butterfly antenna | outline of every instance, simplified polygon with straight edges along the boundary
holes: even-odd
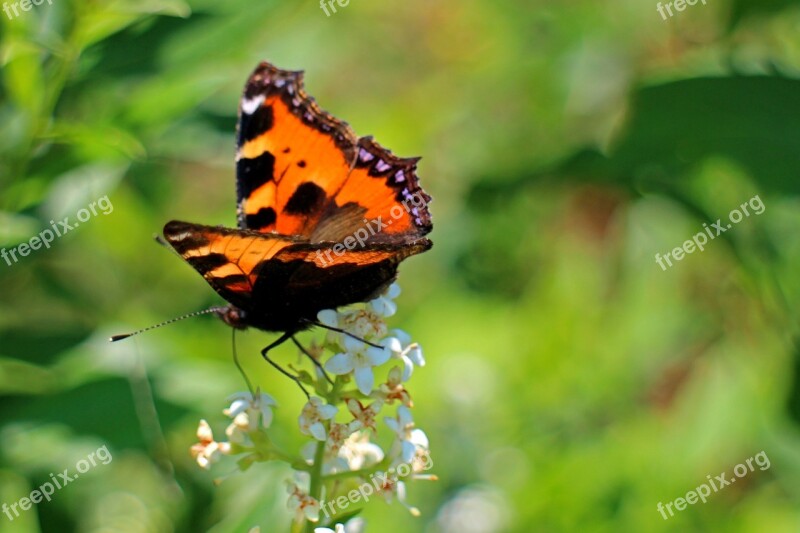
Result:
[[[115,335],[110,338],[110,342],[116,342],[141,333],[155,329],[189,318],[222,311],[225,308],[219,307],[213,307],[211,308],[194,312],[159,323],[127,334]]]

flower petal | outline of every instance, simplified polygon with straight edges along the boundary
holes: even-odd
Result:
[[[417,446],[425,449],[429,449],[429,441],[427,436],[423,430],[419,429],[414,429],[411,433],[410,441]]]
[[[209,442],[213,441],[213,433],[209,425],[205,419],[201,419],[199,423],[196,435],[200,442]]]
[[[397,413],[398,417],[397,417],[401,427],[405,428],[414,425],[413,417],[410,410],[406,407],[402,405],[398,407]]]
[[[410,335],[406,332],[400,329],[393,329],[391,333],[394,337],[398,338],[404,347],[411,344],[411,339]]]
[[[336,406],[327,404],[328,405],[323,405],[319,407],[319,417],[325,420],[333,418],[338,412],[338,408]]]
[[[335,355],[325,363],[325,369],[330,372],[336,375],[341,375],[349,373],[353,370],[353,358],[351,354],[345,353],[340,353]]]
[[[402,451],[401,454],[401,458],[403,463],[411,463],[416,453],[416,446],[412,443],[405,440],[401,442]]]
[[[272,410],[268,407],[262,405],[261,412],[261,423],[264,428],[269,428],[273,419],[273,414]]]
[[[412,344],[409,348],[407,355],[417,366],[425,366],[426,363],[420,346],[416,344]]]
[[[229,395],[226,400],[229,404],[237,400],[242,400],[249,401],[252,397],[251,392],[239,392]]]
[[[400,427],[398,422],[396,418],[385,417],[384,420],[387,425],[394,433],[400,433]]]
[[[261,392],[258,397],[258,401],[261,405],[278,406],[277,401],[270,395],[266,393]]]
[[[397,298],[401,293],[401,289],[398,283],[392,283],[385,292],[385,296],[388,298],[393,299]]]
[[[362,394],[369,395],[372,391],[374,384],[374,373],[370,367],[363,367],[355,370],[355,379],[359,390]]]
[[[402,356],[401,358],[403,362],[404,366],[403,367],[402,382],[408,381],[412,375],[414,366],[413,362],[406,356]]]
[[[246,410],[250,405],[250,401],[243,399],[238,399],[233,401],[228,409],[224,410],[224,414],[232,418],[234,418],[239,414]]]
[[[379,366],[387,362],[391,358],[391,353],[389,349],[385,348],[381,348],[369,347],[366,353],[369,358],[374,366]]]
[[[344,341],[343,342],[345,350],[350,353],[357,353],[362,351],[367,345],[362,341],[354,338],[348,335],[344,337]]]
[[[315,500],[311,500],[313,501],[307,502],[303,510],[307,519],[312,522],[318,522],[319,520],[320,504]]]
[[[380,342],[381,345],[386,347],[391,351],[393,355],[395,354],[399,355],[403,350],[403,346],[401,341],[396,337],[387,337]]]
[[[382,317],[390,317],[394,315],[397,310],[397,306],[394,302],[387,298],[383,297],[380,297],[369,302],[370,307],[374,313]]]
[[[328,309],[320,311],[317,316],[318,321],[327,326],[332,327],[339,327],[338,314],[335,310]]]
[[[309,430],[311,434],[316,440],[323,441],[327,439],[325,428],[321,422],[316,422],[310,426]]]

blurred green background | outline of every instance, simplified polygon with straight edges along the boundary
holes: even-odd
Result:
[[[402,264],[400,312],[389,324],[407,330],[424,348],[428,364],[409,382],[417,424],[429,434],[437,482],[411,482],[408,499],[424,513],[416,520],[400,505],[369,504],[367,531],[486,533],[512,531],[800,531],[800,350],[797,327],[800,280],[800,3],[784,0],[708,0],[663,21],[653,1],[524,0],[352,1],[328,17],[315,2],[175,0],[52,0],[12,18],[0,13],[0,246],[11,248],[107,194],[114,207],[11,266],[0,261],[0,502],[11,503],[104,444],[115,457],[11,523],[0,514],[2,532],[193,532],[286,531],[286,467],[261,464],[214,487],[212,474],[198,469],[188,453],[200,417],[222,432],[226,395],[245,388],[231,361],[231,330],[211,317],[197,318],[111,346],[106,338],[221,302],[188,266],[152,241],[168,219],[235,226],[233,150],[236,108],[244,80],[261,59],[306,72],[306,87],[325,108],[403,156],[421,155],[421,182],[434,198],[434,249]],[[279,439],[298,449],[303,443],[295,422],[304,398],[257,356],[273,336],[251,330],[236,339],[249,374],[280,402],[274,427]],[[767,207],[665,272],[653,261],[757,194]],[[655,509],[763,450],[772,463],[665,521]],[[276,358],[293,362],[296,350],[285,344]]]

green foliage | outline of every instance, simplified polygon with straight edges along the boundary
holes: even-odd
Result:
[[[0,12],[0,248],[12,249],[107,194],[114,208],[9,265],[0,258],[0,503],[12,503],[104,444],[115,457],[12,522],[0,513],[0,531],[238,531],[259,524],[265,532],[287,521],[284,465],[259,463],[218,486],[188,455],[200,417],[221,428],[225,396],[245,388],[232,362],[229,328],[204,316],[113,345],[106,338],[220,302],[201,279],[151,238],[172,218],[228,226],[234,223],[233,145],[238,96],[249,71],[262,59],[307,72],[307,88],[324,107],[404,156],[422,155],[422,182],[434,198],[434,249],[402,265],[400,312],[393,320],[424,346],[428,367],[415,371],[415,419],[429,436],[438,483],[409,484],[409,501],[424,513],[415,520],[400,506],[366,505],[368,531],[796,531],[800,515],[798,432],[800,420],[799,276],[800,11],[794,2],[733,0],[694,7],[665,22],[650,3],[606,4],[586,1],[424,2],[379,3],[355,0],[328,18],[316,3],[179,0],[52,0],[10,19]],[[257,356],[272,336],[250,331],[237,337],[238,352],[252,380],[279,400],[275,424],[282,447],[300,447],[295,418],[306,398]],[[767,208],[663,272],[652,258],[671,250],[756,194]],[[772,464],[664,521],[655,509],[764,449]],[[296,351],[284,345],[275,358],[290,363]]]

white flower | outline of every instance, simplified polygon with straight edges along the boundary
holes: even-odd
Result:
[[[330,454],[326,443],[325,455],[322,467],[322,474],[327,475],[349,471],[346,461],[334,454]],[[313,465],[316,456],[317,444],[315,441],[309,441],[300,449],[300,455],[308,465]]]
[[[373,389],[375,380],[372,368],[387,363],[391,353],[385,348],[377,348],[365,343],[349,337],[344,337],[344,344],[345,352],[336,354],[326,362],[325,369],[336,375],[343,375],[353,372],[358,389],[362,394],[369,395]]]
[[[415,425],[410,410],[406,407],[402,405],[398,407],[396,419],[387,417],[384,419],[386,423],[397,436],[400,447],[400,456],[405,463],[410,463],[416,455],[418,447],[428,450],[429,446],[429,442],[425,433],[419,429],[415,429]]]
[[[384,458],[384,452],[379,446],[369,441],[371,440],[368,432],[356,432],[349,437],[344,443],[339,452],[339,457],[345,460],[349,469],[354,471],[380,463]]]
[[[273,397],[265,393],[258,391],[255,396],[248,392],[242,392],[231,395],[227,401],[231,402],[231,406],[223,411],[226,415],[234,419],[242,413],[247,413],[248,417],[248,430],[256,430],[260,422],[264,428],[268,428],[271,424],[273,417],[273,413],[271,408],[277,406],[277,403]]]
[[[374,312],[364,309],[353,309],[344,311],[324,310],[319,312],[317,318],[323,324],[330,327],[342,329],[350,334],[348,335],[328,330],[327,343],[342,347],[348,338],[354,340],[350,335],[367,340],[379,339],[385,336],[387,332],[387,327],[381,316]]]
[[[368,340],[385,336],[387,332],[387,328],[385,323],[379,315],[370,311],[360,309],[342,313],[341,321],[345,330],[360,338]]]
[[[351,424],[342,424],[333,422],[328,433],[328,437],[326,443],[326,451],[332,455],[336,455],[349,437],[357,428],[353,428]]]
[[[350,426],[354,430],[368,428],[377,431],[375,424],[377,415],[383,406],[383,402],[379,400],[374,401],[369,407],[365,407],[361,402],[352,398],[347,400],[347,406],[354,419]]]
[[[345,527],[341,524],[336,523],[335,527],[335,531],[329,528],[315,528],[314,531],[316,533],[346,533]]]
[[[339,327],[339,314],[336,310],[329,309],[318,312],[317,318],[319,322],[328,326],[333,327]]]
[[[412,374],[415,365],[421,367],[425,365],[425,361],[420,346],[416,343],[410,343],[410,336],[401,330],[393,330],[393,336],[382,340],[380,344],[384,346],[391,351],[392,357],[403,362],[404,368],[402,379],[403,382],[408,381]]]
[[[299,423],[301,432],[311,436],[320,441],[325,441],[327,436],[323,421],[331,419],[336,415],[339,409],[332,405],[324,405],[322,399],[313,396],[305,405],[299,418]]]
[[[337,523],[335,526],[335,530],[328,528],[315,528],[315,533],[363,533],[366,523],[364,519],[360,517],[356,517],[344,524]]]
[[[391,317],[396,313],[397,305],[393,300],[398,297],[401,291],[399,285],[392,283],[382,295],[368,303],[371,309],[378,315],[385,318]]]
[[[227,454],[230,450],[230,445],[224,442],[220,443],[214,441],[213,433],[209,425],[205,420],[201,420],[197,430],[197,437],[199,442],[191,447],[190,451],[200,467],[205,469],[209,469],[211,464],[219,459],[220,454]]]
[[[433,467],[433,462],[428,448],[418,447],[416,453],[416,454],[411,463],[412,469],[412,478],[419,480],[429,480],[434,481],[438,480],[438,476],[431,474],[421,474],[421,472],[429,470]]]
[[[399,402],[409,408],[413,407],[413,402],[409,393],[402,383],[402,376],[399,367],[392,367],[388,374],[387,381],[381,384],[377,390],[372,393],[372,397],[383,401],[391,405],[395,400],[399,400]]]
[[[237,444],[241,446],[251,446],[252,443],[248,434],[252,429],[250,419],[246,410],[236,415],[232,423],[226,429],[226,434],[228,437],[229,442]]]
[[[327,475],[335,473],[344,472],[350,470],[348,463],[345,459],[340,456],[340,451],[354,431],[350,424],[343,424],[332,422],[330,426],[325,444],[325,450],[323,466],[323,474]],[[302,456],[309,465],[313,465],[318,445],[313,441],[311,441],[302,447],[301,452]]]
[[[287,504],[287,508],[295,513],[295,522],[302,522],[306,520],[313,522],[317,522],[319,518],[320,505],[318,501],[310,496],[307,492],[303,490],[295,483],[289,481],[287,490],[290,495]]]
[[[394,496],[405,507],[407,508],[412,515],[416,517],[420,516],[420,511],[416,508],[407,503],[407,494],[405,482],[398,480],[395,476],[382,472],[376,472],[375,475],[381,485],[378,487],[379,493],[383,496],[387,503],[392,503]]]

